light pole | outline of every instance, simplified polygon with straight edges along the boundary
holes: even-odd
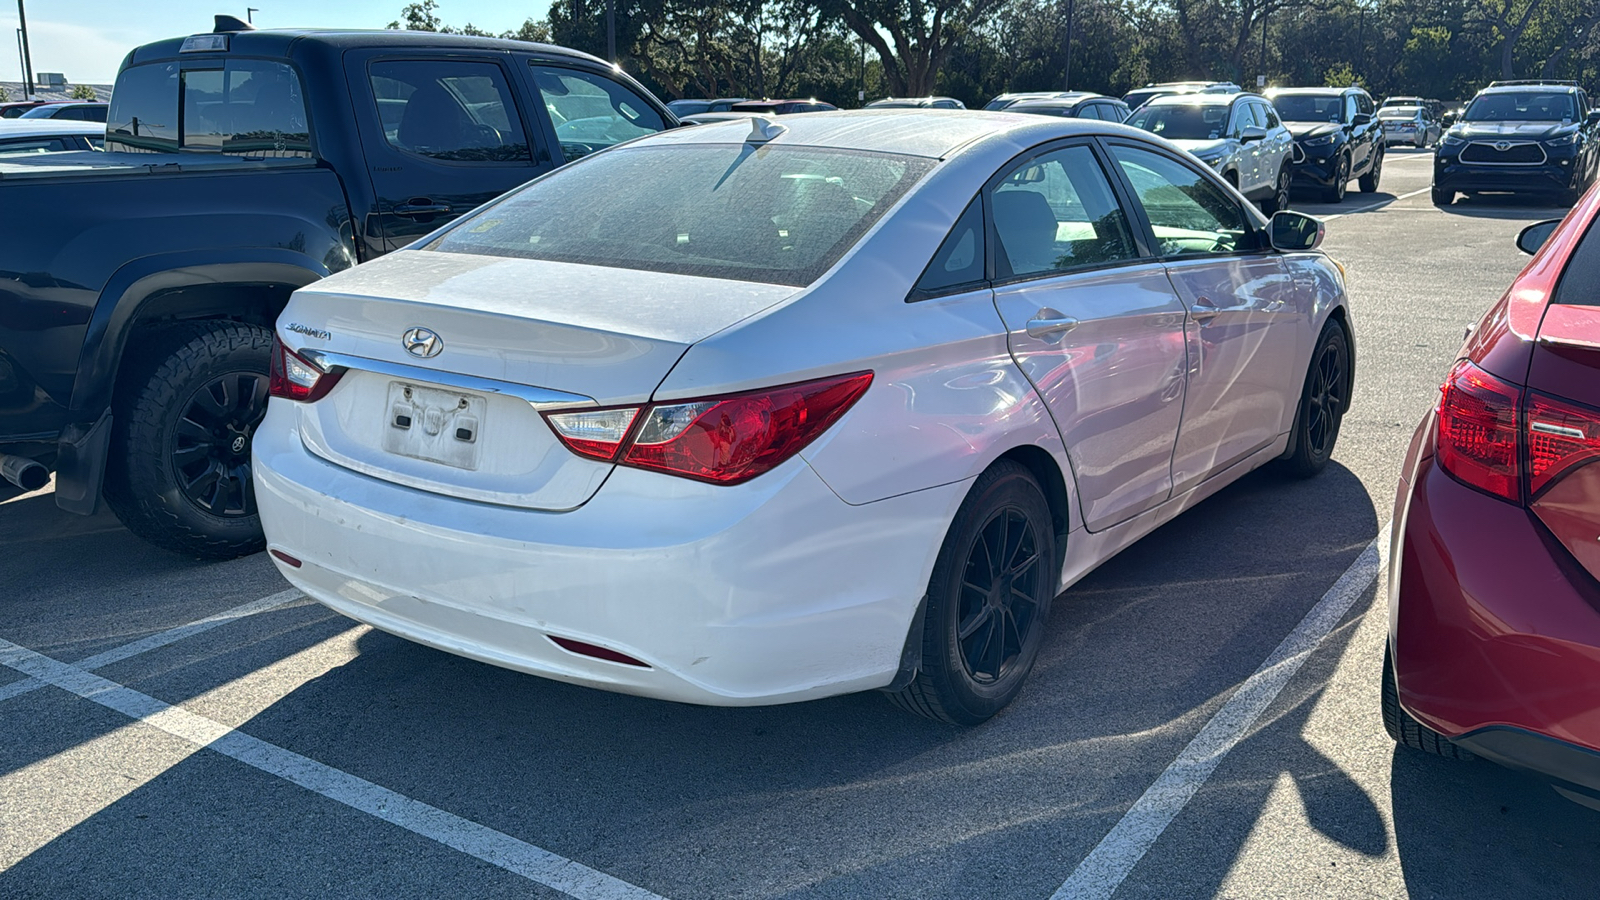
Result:
[[[1068,0],[1067,10],[1066,60],[1063,90],[1071,90],[1071,68],[1072,48],[1074,33],[1074,16],[1075,0]]]
[[[247,7],[247,24],[253,24],[253,12],[261,10],[259,8]]]
[[[32,84],[34,80],[27,31],[25,15],[24,0],[17,0],[19,17],[19,30],[20,50],[24,88],[24,100],[31,99]]]
[[[616,44],[616,37],[614,0],[606,0],[606,15],[608,59],[615,65],[617,61]]]

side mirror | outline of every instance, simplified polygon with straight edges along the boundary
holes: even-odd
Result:
[[[1305,214],[1289,210],[1283,210],[1274,214],[1269,223],[1269,240],[1273,248],[1281,252],[1305,252],[1317,249],[1322,242],[1325,235],[1325,225],[1321,220]]]
[[[1453,113],[1446,113],[1441,119],[1441,125],[1446,128],[1453,126],[1456,120],[1456,115]]]
[[[1362,113],[1357,113],[1352,120],[1352,125],[1357,126],[1363,126],[1369,124],[1373,121],[1373,115]]]
[[[1247,144],[1253,142],[1265,140],[1268,135],[1267,129],[1257,126],[1249,126],[1241,130],[1240,139],[1241,143]]]
[[[1526,227],[1519,233],[1516,243],[1518,249],[1527,254],[1532,255],[1537,253],[1560,223],[1560,219],[1553,219],[1532,224]]]
[[[1589,125],[1593,125],[1600,122],[1600,109],[1591,109],[1587,115],[1585,121]]]

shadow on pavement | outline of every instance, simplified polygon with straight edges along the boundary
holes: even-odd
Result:
[[[1454,203],[1436,208],[1450,215],[1503,220],[1557,218],[1564,217],[1571,207],[1552,202],[1546,199],[1514,194],[1479,194],[1469,196],[1457,195]]]

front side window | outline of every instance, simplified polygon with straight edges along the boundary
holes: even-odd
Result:
[[[1233,124],[1229,131],[1229,137],[1237,138],[1241,137],[1244,130],[1253,127],[1264,127],[1264,123],[1257,119],[1253,104],[1247,103],[1241,103],[1235,109]]]
[[[644,146],[606,153],[557,170],[471,216],[429,246],[438,251],[523,258],[800,286],[811,283],[843,256],[878,218],[934,165],[932,159],[888,154],[811,148],[737,145]]]
[[[1265,123],[1265,127],[1272,129],[1278,128],[1281,123],[1272,106],[1260,103],[1255,104],[1258,117]]]
[[[497,63],[455,60],[447,61],[407,61],[375,61],[368,72],[385,138],[389,145],[404,152],[455,163],[528,163],[531,159],[528,142],[502,69]]]
[[[1130,182],[1151,226],[1163,257],[1230,252],[1255,248],[1255,234],[1242,209],[1200,173],[1173,159],[1150,151],[1123,145],[1113,145],[1112,152]]]
[[[1133,259],[1137,254],[1126,217],[1116,200],[1104,172],[1089,147],[1075,145],[1031,159],[1007,175],[992,189],[991,206],[997,245],[995,254],[1000,277],[1037,275]]]
[[[277,62],[244,59],[230,60],[217,68],[187,69],[181,73],[181,148],[187,149],[253,157],[310,157],[312,153],[304,100],[299,78],[289,66]]]
[[[666,123],[647,102],[629,88],[605,76],[581,70],[531,64],[532,75],[544,102],[565,158],[570,161],[628,140],[663,130]]]

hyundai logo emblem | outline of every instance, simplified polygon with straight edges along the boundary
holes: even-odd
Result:
[[[403,334],[402,343],[407,353],[420,358],[431,358],[439,355],[443,348],[442,338],[427,328],[411,328]]]
[[[1512,145],[1509,141],[1502,141],[1495,142],[1494,146],[1497,151],[1504,152],[1509,150]]]

